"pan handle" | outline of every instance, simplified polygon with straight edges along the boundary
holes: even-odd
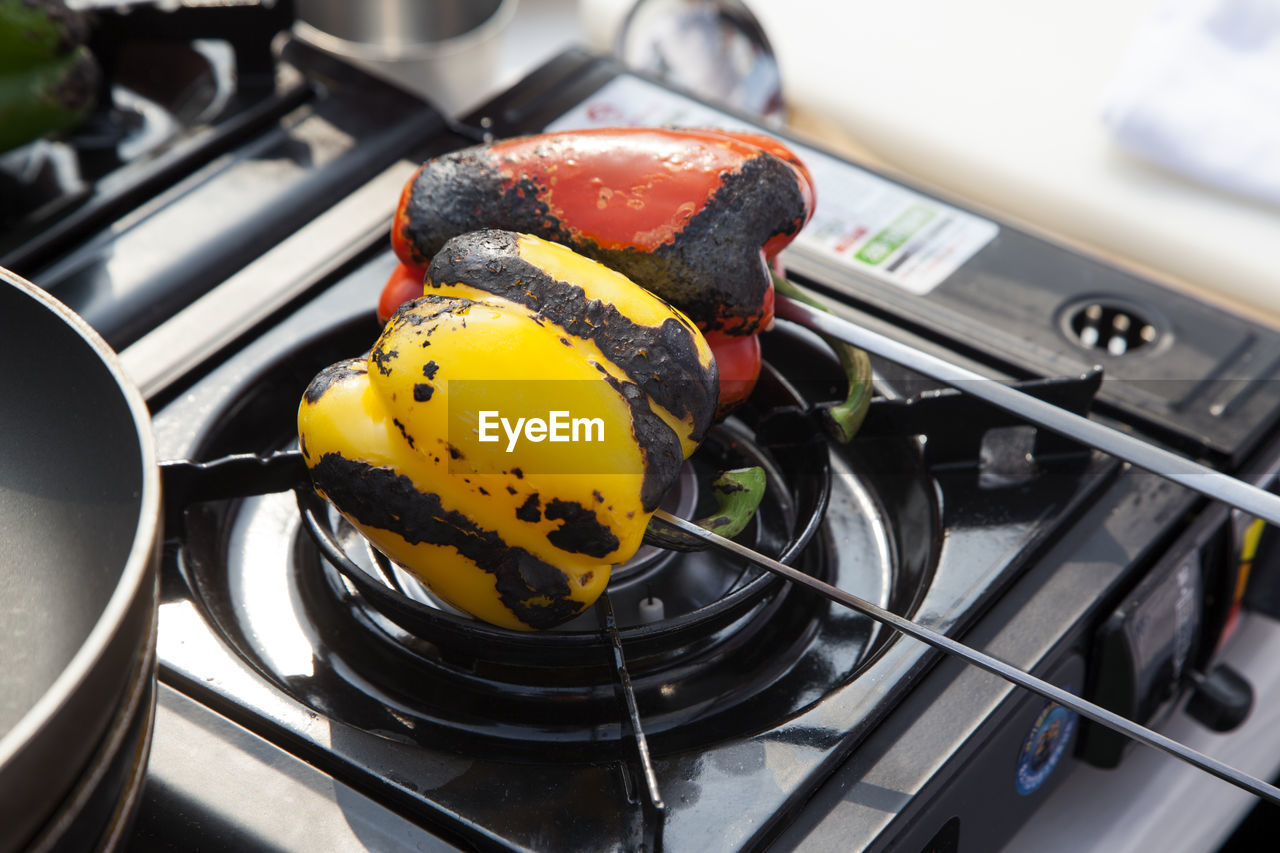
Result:
[[[309,472],[299,450],[284,450],[265,456],[254,454],[235,454],[204,463],[180,459],[160,463],[166,522],[178,519],[187,506],[200,502],[290,491],[298,486],[310,484]]]

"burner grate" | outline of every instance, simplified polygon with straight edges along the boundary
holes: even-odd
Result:
[[[555,630],[532,633],[491,626],[433,602],[413,581],[370,547],[309,488],[297,494],[305,528],[326,559],[370,607],[416,638],[430,641],[459,656],[541,667],[553,664],[576,667],[600,665],[599,636],[587,614]],[[609,590],[619,615],[619,629],[624,645],[639,656],[665,658],[675,650],[688,651],[752,611],[777,590],[778,583],[764,573],[702,553],[675,560],[671,552],[646,559],[635,572],[622,571],[610,581]],[[825,447],[819,440],[792,446],[785,465],[750,440],[743,429],[717,429],[709,437],[696,474],[686,474],[686,480],[704,476],[716,468],[758,465],[767,471],[771,487],[744,540],[788,563],[805,551],[821,524],[830,491]],[[653,622],[642,620],[640,602],[655,594],[666,603],[667,617]],[[797,478],[783,471],[810,470],[817,475]],[[708,469],[707,455],[718,463]]]
[[[402,577],[312,491],[296,451],[268,457],[232,456],[201,465],[178,462],[165,471],[171,509],[191,505],[170,527],[185,530],[180,562],[187,584],[224,637],[253,667],[310,708],[364,729],[426,743],[464,739],[503,754],[528,755],[552,743],[588,755],[626,748],[626,715],[618,704],[611,638],[604,635],[591,612],[556,630],[534,633],[497,628],[435,605]],[[866,619],[713,551],[662,555],[617,575],[608,589],[619,643],[648,734],[660,752],[774,726],[854,677],[889,638]],[[905,613],[912,608],[926,579],[938,520],[917,444],[910,436],[875,439],[851,449],[834,449],[819,432],[811,399],[768,363],[751,402],[698,449],[688,476],[706,482],[719,470],[755,465],[765,468],[770,486],[756,519],[739,537],[748,546]],[[276,393],[357,334],[363,325],[341,323],[265,371],[238,393],[205,441],[207,449],[281,446],[285,437],[261,428],[288,414]],[[816,369],[803,342],[785,332],[771,339],[779,364],[799,360]],[[638,619],[638,602],[652,593],[666,600],[664,619]],[[675,499],[685,517],[709,511],[685,490]]]

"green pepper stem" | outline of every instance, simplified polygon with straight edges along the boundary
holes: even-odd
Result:
[[[848,389],[844,400],[837,403],[827,404],[822,407],[824,428],[832,438],[841,443],[848,443],[856,434],[864,421],[872,396],[872,372],[869,357],[865,351],[826,335],[820,335],[837,356],[847,381]],[[776,293],[830,313],[830,309],[814,296],[775,272],[772,275]]]
[[[737,537],[753,518],[766,490],[767,476],[761,467],[724,470],[710,484],[717,503],[716,511],[693,523],[727,538]],[[704,550],[707,544],[696,537],[669,527],[660,532],[651,525],[646,531],[644,538],[646,544],[678,551]]]

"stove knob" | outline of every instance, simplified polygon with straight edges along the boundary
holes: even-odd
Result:
[[[1192,673],[1193,691],[1185,710],[1191,717],[1214,731],[1223,732],[1235,729],[1247,718],[1254,701],[1254,692],[1248,681],[1235,670],[1226,665],[1217,665],[1208,674]]]

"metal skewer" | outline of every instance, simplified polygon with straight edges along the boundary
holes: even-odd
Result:
[[[1280,497],[1229,475],[1222,473],[1104,425],[1036,398],[989,378],[859,326],[838,316],[808,306],[778,294],[775,309],[777,315],[853,345],[959,389],[1025,419],[1033,424],[1107,453],[1213,499],[1218,500],[1280,526]]]
[[[789,566],[659,509],[653,517],[701,539],[711,546],[742,558],[935,648],[958,657],[971,664],[1063,706],[1118,733],[1183,760],[1268,802],[1280,805],[1280,789],[1247,774],[1054,685],[1031,675],[1006,662],[974,649]]]

